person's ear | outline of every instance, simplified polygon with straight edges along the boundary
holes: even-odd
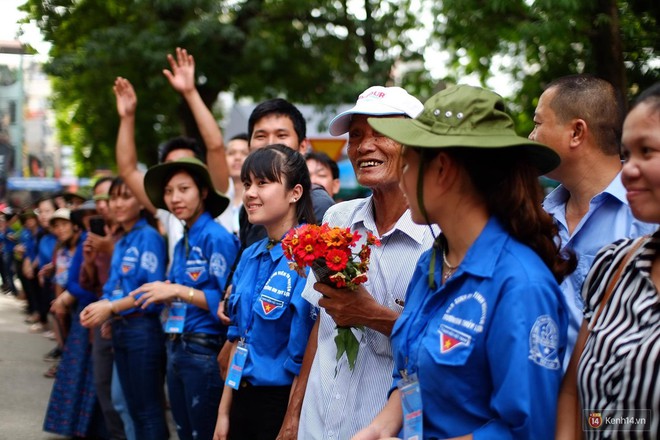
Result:
[[[428,168],[432,174],[431,175],[432,180],[430,183],[442,192],[445,191],[453,185],[458,176],[458,166],[456,162],[452,157],[452,156],[444,152],[441,152],[434,157],[429,163]]]
[[[310,141],[306,138],[300,142],[298,152],[302,155],[304,156],[310,149]]]
[[[333,179],[331,187],[332,191],[331,197],[333,197],[339,192],[340,188],[340,179],[336,178],[338,179]]]
[[[302,196],[303,194],[303,188],[301,184],[296,184],[292,190],[290,192],[290,203],[296,204],[298,201]]]
[[[589,129],[587,123],[582,119],[577,119],[571,122],[571,133],[570,146],[576,146],[584,142],[587,136]]]

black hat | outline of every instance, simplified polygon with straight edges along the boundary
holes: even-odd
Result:
[[[164,200],[164,190],[166,183],[164,180],[167,176],[171,176],[172,170],[184,170],[193,175],[200,177],[204,183],[208,188],[208,193],[204,203],[205,208],[214,218],[222,214],[230,203],[228,198],[215,190],[208,170],[207,166],[197,158],[189,157],[184,157],[177,160],[156,165],[150,168],[145,175],[144,180],[144,185],[147,195],[152,203],[155,207],[168,210]]]

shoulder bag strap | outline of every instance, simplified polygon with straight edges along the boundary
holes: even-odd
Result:
[[[589,326],[589,330],[591,331],[595,325],[605,306],[609,301],[614,289],[620,278],[622,273],[632,256],[641,246],[644,243],[648,236],[643,236],[635,241],[633,245],[627,253],[609,282],[604,295],[599,304],[599,306]]]

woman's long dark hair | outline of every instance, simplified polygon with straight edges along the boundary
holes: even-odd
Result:
[[[447,152],[466,170],[474,186],[485,202],[489,213],[499,219],[510,234],[519,241],[533,249],[540,257],[560,284],[564,277],[574,271],[577,263],[575,255],[571,252],[562,252],[557,227],[552,218],[542,207],[543,192],[538,179],[538,170],[529,163],[521,149],[513,147],[509,148],[486,149],[482,148],[477,151],[473,148],[429,149],[419,149],[422,163],[427,164],[441,151]]]
[[[251,152],[243,163],[240,176],[242,182],[250,182],[252,175],[273,182],[284,183],[286,190],[291,190],[299,183],[303,189],[302,197],[296,202],[296,215],[298,223],[316,223],[311,196],[311,180],[305,159],[300,153],[282,144],[274,144],[266,147],[257,149]]]

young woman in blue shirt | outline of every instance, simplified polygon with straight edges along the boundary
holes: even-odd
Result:
[[[168,210],[184,223],[184,235],[175,246],[168,282],[157,281],[143,285],[130,294],[139,297],[136,303],[146,309],[152,304],[166,304],[168,313],[164,329],[168,333],[167,350],[167,380],[169,400],[179,440],[212,439],[217,411],[223,387],[216,358],[226,339],[227,327],[221,324],[215,312],[222,298],[228,273],[237,255],[239,246],[237,238],[214,220],[228,207],[229,199],[215,191],[206,165],[195,158],[183,158],[153,166],[145,175],[145,188],[147,195],[155,207]]]
[[[552,219],[541,208],[542,193],[536,177],[558,166],[560,158],[549,148],[516,135],[500,96],[483,89],[459,85],[442,91],[427,101],[423,112],[413,120],[379,118],[368,120],[374,129],[405,145],[403,157],[404,169],[401,185],[409,201],[413,219],[417,224],[438,224],[442,232],[432,249],[421,256],[407,292],[404,310],[392,331],[392,344],[395,360],[394,385],[387,405],[371,424],[354,438],[364,440],[397,435],[403,426],[403,438],[518,439],[553,439],[558,391],[562,377],[562,364],[567,338],[567,311],[557,282],[575,268],[575,258],[561,256]]]
[[[228,343],[232,344],[232,358],[235,366],[242,355],[244,360],[241,377],[232,376],[231,370],[238,369],[230,367],[227,384],[233,379],[233,386],[226,385],[221,400],[214,439],[273,439],[277,436],[285,414],[290,393],[295,386],[309,335],[315,319],[313,307],[300,295],[307,279],[289,268],[280,241],[290,229],[302,223],[315,222],[310,192],[311,182],[304,156],[285,145],[277,144],[255,150],[245,159],[240,176],[244,186],[243,202],[251,223],[265,226],[268,236],[245,249],[233,277],[232,290],[228,306],[231,322],[228,333]]]
[[[109,190],[109,204],[117,222],[125,233],[115,245],[108,279],[104,286],[102,299],[89,305],[80,313],[81,323],[88,328],[98,326],[112,318],[112,336],[116,367],[129,412],[133,420],[137,438],[148,440],[161,440],[169,437],[165,413],[164,379],[165,353],[165,336],[162,330],[159,316],[163,306],[154,304],[145,309],[138,307],[135,300],[140,298],[130,296],[130,292],[145,283],[165,279],[166,249],[164,240],[158,232],[147,220],[142,206],[121,178],[115,178]]]

